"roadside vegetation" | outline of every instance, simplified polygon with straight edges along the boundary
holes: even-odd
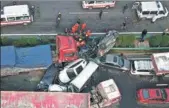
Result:
[[[137,36],[139,35],[130,34],[132,35],[120,35],[117,39],[116,46],[114,47],[119,48],[134,48],[135,46],[135,41],[139,41],[140,39],[141,38]],[[160,35],[156,35],[154,36],[147,36],[145,37],[145,41],[148,41],[149,42],[149,46],[152,47],[169,47],[169,35],[163,35],[165,36]]]
[[[54,42],[54,40],[44,37],[22,37],[18,39],[17,37],[17,39],[13,39],[6,37],[1,37],[0,40],[1,38],[0,42],[1,46],[8,46],[13,45],[17,47],[29,47],[39,45],[49,44],[53,42]]]
[[[17,47],[26,47],[39,45],[50,44],[54,45],[55,44],[55,40],[54,38],[50,38],[45,36],[38,37],[34,37],[24,36],[25,37],[18,38],[14,38],[2,37],[0,38],[0,42],[1,46],[8,46],[13,45]],[[139,35],[131,34],[128,34],[124,35],[120,35],[117,39],[117,41],[115,47],[118,48],[134,48],[135,46],[135,41],[139,41],[140,39],[140,33]],[[169,47],[169,35],[160,36],[162,35],[160,33],[159,35],[151,36],[147,36],[146,35],[145,40],[148,41],[150,47]]]

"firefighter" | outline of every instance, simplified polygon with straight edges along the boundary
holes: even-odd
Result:
[[[82,38],[79,38],[78,42],[77,40],[77,46],[80,47],[85,45],[86,44],[84,40]]]
[[[86,28],[86,23],[83,23],[81,26],[81,32],[83,32]]]
[[[89,30],[87,30],[86,35],[87,38],[91,36],[91,31]]]
[[[72,33],[75,33],[76,31],[76,29],[73,25],[72,29]]]
[[[76,33],[78,30],[79,26],[80,25],[76,23],[72,28],[72,33]]]

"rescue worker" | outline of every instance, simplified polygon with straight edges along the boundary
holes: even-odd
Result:
[[[87,30],[86,35],[87,38],[91,36],[91,31],[89,30]]]
[[[58,14],[58,18],[57,16],[58,20],[61,20],[61,16],[62,16],[60,12]]]
[[[101,20],[103,12],[103,10],[100,10],[99,15],[100,20]]]
[[[76,31],[76,29],[73,25],[72,29],[72,33],[75,33]]]
[[[78,31],[79,25],[77,22],[72,28],[72,33],[76,33]]]
[[[126,22],[123,22],[122,29],[125,30],[126,30]]]
[[[86,28],[86,23],[83,23],[81,26],[81,32],[83,32]]]
[[[35,13],[35,7],[33,6],[32,5],[30,10],[33,17],[34,17]]]
[[[123,15],[128,8],[128,5],[126,4],[123,8]]]
[[[77,42],[77,46],[80,47],[85,45],[85,41],[81,38],[79,38],[79,40]]]
[[[80,18],[78,18],[77,23],[80,24],[81,22]]]

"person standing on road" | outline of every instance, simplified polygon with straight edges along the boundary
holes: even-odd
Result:
[[[103,12],[103,10],[100,10],[99,15],[100,20],[101,20]]]
[[[123,15],[128,8],[128,5],[126,4],[123,8]]]
[[[147,34],[147,29],[145,29],[142,31],[141,38],[140,42],[144,42],[144,38]]]
[[[35,7],[33,6],[32,5],[30,10],[33,17],[34,19],[35,11]]]
[[[164,30],[162,34],[162,36],[166,35],[167,32],[169,32],[169,29],[168,28]]]
[[[126,22],[123,22],[122,29],[125,30],[126,30]]]

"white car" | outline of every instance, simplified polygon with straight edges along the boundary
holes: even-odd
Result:
[[[59,81],[62,83],[67,83],[74,79],[77,75],[81,73],[84,68],[86,67],[87,63],[88,62],[84,59],[80,59],[82,58],[78,59],[73,62],[69,64],[61,71],[60,70],[59,77]]]
[[[142,75],[140,76],[149,75],[155,75],[154,68],[151,60],[149,59],[141,59],[139,60],[131,60],[131,74],[134,75]]]

